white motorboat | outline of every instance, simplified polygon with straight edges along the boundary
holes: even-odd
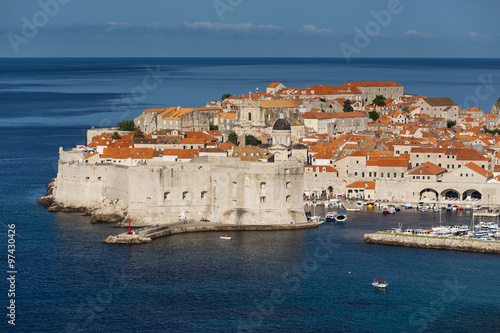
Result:
[[[220,239],[227,240],[231,240],[232,239],[231,236],[230,236],[224,235],[226,236],[220,236]]]
[[[377,278],[376,277],[372,283],[372,287],[373,286],[380,289],[384,289],[388,287],[388,284],[385,279]]]
[[[338,222],[343,222],[347,221],[347,212],[345,211],[339,211],[335,217],[335,221]]]
[[[335,212],[328,212],[325,216],[326,223],[327,222],[333,222],[335,220],[335,216],[338,214]]]

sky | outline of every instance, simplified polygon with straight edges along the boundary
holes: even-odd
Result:
[[[497,58],[500,54],[500,1],[496,0],[139,0],[0,0],[0,57],[346,57],[420,57]]]

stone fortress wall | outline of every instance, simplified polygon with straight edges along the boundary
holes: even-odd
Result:
[[[295,161],[265,163],[241,161],[235,158],[211,157],[204,156],[196,158],[189,162],[165,162],[131,167],[106,163],[90,164],[60,160],[53,196],[56,203],[61,206],[84,207],[88,209],[97,209],[112,203],[126,208],[128,215],[138,224],[157,224],[178,222],[180,214],[197,221],[203,218],[211,221],[230,224],[259,225],[301,223],[306,222],[302,204],[303,182],[303,165]]]

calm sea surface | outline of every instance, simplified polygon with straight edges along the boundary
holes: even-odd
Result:
[[[337,85],[350,80],[393,80],[404,85],[406,92],[436,97],[449,96],[461,106],[477,106],[489,111],[500,95],[500,61],[478,59],[362,59],[347,65],[343,59],[150,59],[0,59],[0,183],[3,194],[0,198],[0,222],[16,225],[16,231],[24,238],[16,240],[16,332],[236,332],[381,332],[500,332],[500,257],[496,255],[394,247],[363,243],[363,234],[394,227],[401,223],[409,227],[438,225],[438,217],[433,213],[403,212],[384,217],[380,211],[352,212],[346,224],[329,223],[307,231],[261,232],[232,232],[232,241],[221,241],[218,233],[185,234],[156,240],[151,244],[136,246],[109,246],[100,241],[121,230],[105,224],[91,225],[88,218],[75,213],[49,213],[35,203],[57,171],[58,147],[69,148],[84,142],[86,127],[107,126],[138,116],[146,107],[199,106],[226,93],[241,94],[264,89],[272,81],[280,81],[290,87],[325,84]],[[0,225],[2,258],[0,304],[3,312],[0,331],[11,329],[7,322],[7,229]],[[443,214],[446,223],[469,223],[471,216],[465,213]],[[375,290],[370,284],[374,277],[388,278],[390,285],[386,292]],[[317,214],[324,214],[323,208],[318,208]]]

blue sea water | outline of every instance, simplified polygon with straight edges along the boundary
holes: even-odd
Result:
[[[1,331],[38,332],[301,332],[500,332],[500,259],[497,255],[394,247],[363,243],[363,234],[398,226],[430,226],[438,223],[434,213],[401,212],[387,217],[378,212],[351,212],[346,224],[327,224],[311,230],[274,232],[233,232],[231,242],[220,241],[218,233],[185,234],[156,240],[150,245],[114,246],[103,244],[102,239],[121,230],[105,224],[91,225],[88,218],[77,213],[49,213],[34,201],[44,194],[47,183],[56,175],[58,147],[68,148],[84,142],[86,129],[91,126],[107,126],[138,115],[144,108],[182,105],[199,106],[226,93],[241,94],[264,88],[272,81],[280,81],[290,87],[324,84],[338,85],[347,81],[372,80],[393,80],[404,85],[407,92],[435,97],[449,96],[460,105],[474,100],[481,109],[489,110],[500,96],[500,61],[496,59],[356,59],[349,65],[342,59],[186,59],[0,59],[0,183],[3,194],[0,198],[0,222],[15,225],[20,238],[16,238],[16,327],[7,324],[7,229],[0,225],[2,258],[0,284]],[[370,284],[374,277],[386,277],[391,285],[386,292],[375,290]],[[468,223],[471,215],[458,213],[444,216],[447,223]]]

